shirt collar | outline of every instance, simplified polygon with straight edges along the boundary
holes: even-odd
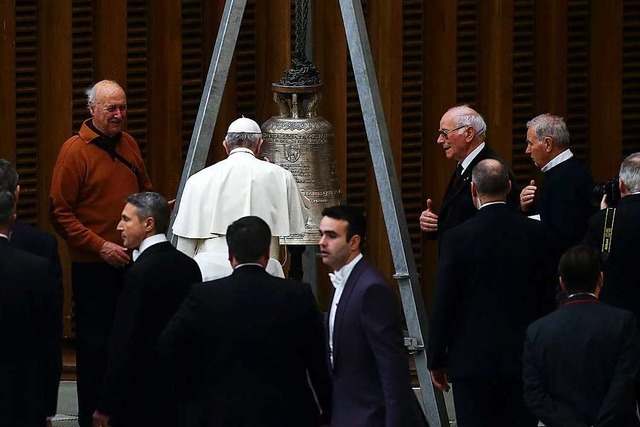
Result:
[[[8,240],[9,240],[9,236],[2,233],[0,233],[0,238],[4,238]]]
[[[238,153],[246,153],[250,154],[255,157],[255,156],[254,152],[250,149],[245,147],[237,147],[230,151],[229,155],[235,154]]]
[[[480,204],[482,205],[477,209],[481,209],[483,208],[491,205],[502,204],[506,204],[506,201],[495,201],[491,202],[488,202],[484,204]]]
[[[144,239],[141,243],[138,250],[139,250],[140,254],[150,247],[154,245],[159,243],[166,242],[167,240],[166,236],[163,234],[158,234],[151,236]]]
[[[266,268],[262,265],[258,263],[241,263],[243,264],[239,264],[233,269],[237,269],[241,267],[250,266],[257,266],[263,269],[265,269]]]
[[[338,270],[331,274],[340,277],[340,286],[343,288],[351,272],[355,266],[363,257],[362,253],[357,254],[350,262],[342,267]]]
[[[486,145],[483,141],[479,146],[474,149],[471,153],[469,153],[461,163],[462,167],[462,173],[464,173],[470,164],[485,146]]]
[[[573,157],[573,154],[570,149],[567,149],[559,154],[551,160],[544,166],[541,169],[542,172],[546,172],[563,162]]]

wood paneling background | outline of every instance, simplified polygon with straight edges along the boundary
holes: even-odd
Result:
[[[581,0],[362,0],[366,21],[413,247],[422,276],[423,294],[429,308],[437,256],[437,244],[423,239],[416,221],[428,197],[439,206],[454,163],[448,161],[435,141],[440,115],[453,104],[468,103],[483,113],[488,125],[488,140],[512,165],[520,185],[541,177],[525,153],[526,120],[546,111],[566,117],[572,137],[573,150],[588,166],[598,181],[615,175],[622,156],[640,149],[640,0],[612,0],[608,2]],[[225,0],[56,0],[0,0],[3,25],[0,46],[0,156],[16,163],[23,191],[19,208],[20,219],[50,231],[47,201],[52,167],[62,142],[76,130],[88,115],[84,91],[93,82],[105,78],[117,80],[128,91],[128,129],[139,142],[156,188],[167,197],[175,196]],[[324,84],[319,113],[334,125],[337,170],[347,202],[365,208],[369,219],[369,255],[389,278],[393,274],[391,258],[349,57],[337,0],[311,0],[312,53]],[[292,48],[291,0],[248,0],[236,51],[216,127],[208,163],[224,158],[221,144],[227,124],[241,114],[263,121],[276,113],[269,84],[278,80],[288,65]],[[329,290],[323,276],[320,283],[320,304],[326,306]],[[64,333],[72,333],[68,321]]]

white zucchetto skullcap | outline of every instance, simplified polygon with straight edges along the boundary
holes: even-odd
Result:
[[[262,133],[259,125],[255,121],[245,117],[241,117],[232,122],[229,126],[227,133]]]

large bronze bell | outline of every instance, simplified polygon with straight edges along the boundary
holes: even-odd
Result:
[[[341,197],[334,157],[333,130],[332,125],[325,119],[317,115],[316,109],[321,97],[320,89],[322,85],[300,86],[281,85],[274,83],[272,87],[275,102],[279,105],[279,115],[272,117],[262,125],[262,133],[264,141],[264,153],[274,163],[290,171],[294,176],[303,195],[307,197],[311,203],[311,212],[304,234],[294,235],[280,239],[280,244],[297,245],[316,245],[318,241],[318,230],[323,208],[341,203]]]

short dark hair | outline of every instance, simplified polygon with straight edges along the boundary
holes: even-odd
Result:
[[[13,194],[14,194],[18,183],[18,175],[15,169],[12,164],[8,161],[0,158],[0,191],[6,190]]]
[[[366,218],[362,210],[354,206],[342,205],[337,205],[335,206],[324,208],[320,215],[339,220],[347,221],[347,233],[346,238],[348,242],[353,236],[358,235],[360,236],[360,243],[359,248],[362,253],[364,251],[366,240]]]
[[[559,262],[558,273],[563,280],[565,288],[568,293],[585,292],[594,292],[597,286],[598,279],[602,269],[600,251],[591,245],[581,244],[572,247],[563,254]]]
[[[271,241],[271,231],[267,223],[257,216],[245,216],[235,221],[227,227],[226,238],[229,251],[238,263],[245,263],[256,262],[263,256],[268,253]]]
[[[152,217],[155,222],[155,232],[158,234],[162,233],[163,235],[167,231],[170,219],[170,209],[167,200],[159,194],[154,192],[144,192],[140,193],[135,193],[128,196],[126,202],[134,205],[137,209],[137,216],[142,219]]]
[[[493,196],[502,195],[508,193],[509,187],[509,176],[507,168],[501,161],[494,159],[486,159],[479,162],[472,170],[472,180],[476,187],[479,195]]]
[[[15,204],[15,199],[13,193],[7,190],[0,189],[0,226],[7,226],[11,221],[12,216],[14,212]]]

